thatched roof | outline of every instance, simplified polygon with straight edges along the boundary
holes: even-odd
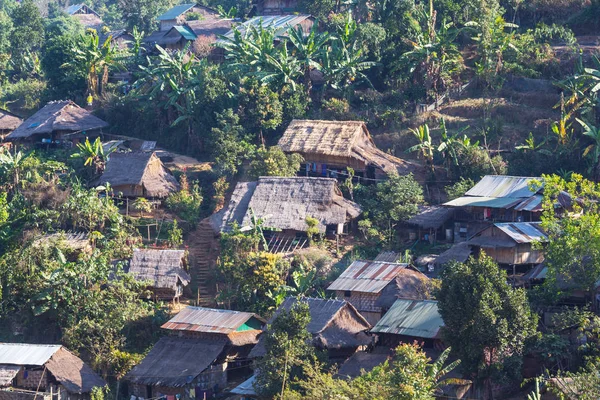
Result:
[[[0,387],[6,387],[11,386],[13,380],[16,376],[22,367],[21,366],[0,364]]]
[[[293,297],[288,297],[278,308],[268,322],[266,329],[283,310],[290,311],[297,301],[302,301],[308,303],[311,320],[307,327],[308,332],[313,335],[313,344],[319,348],[332,349],[353,348],[368,344],[372,341],[365,333],[371,326],[366,320],[351,304],[343,300],[310,298],[303,298],[299,300]],[[258,344],[250,352],[249,358],[262,357],[266,351],[264,345],[264,336],[260,336]]]
[[[63,244],[70,249],[77,250],[81,251],[90,248],[89,234],[85,232],[56,232],[58,233],[47,234],[35,240],[35,245],[39,245],[54,244],[58,243]]]
[[[185,260],[185,251],[181,250],[143,249],[134,249],[132,258],[129,265],[129,272],[133,274],[136,279],[142,281],[148,281],[152,282],[152,287],[176,290],[179,283],[184,286],[188,285],[191,280],[190,275],[184,270]]]
[[[214,19],[205,19],[193,21],[187,21],[186,24],[198,37],[202,36],[209,37],[213,37],[216,42],[217,38],[217,35],[225,35],[231,28],[234,22],[234,19],[224,19],[216,18]]]
[[[396,173],[405,174],[416,171],[416,167],[412,164],[381,151],[375,145],[368,131],[365,123],[361,121],[334,121],[312,120],[293,120],[288,127],[277,145],[285,152],[302,154],[307,161],[327,161],[329,157],[343,158],[347,160],[354,159],[366,164],[373,166],[388,173]]]
[[[106,386],[106,382],[87,365],[82,360],[71,353],[62,346],[50,359],[45,365],[48,370],[61,385],[65,387],[68,392],[78,394],[91,392],[94,387],[102,387]]]
[[[153,152],[132,152],[128,153],[115,153],[111,154],[104,171],[98,182],[101,185],[109,183],[114,187],[125,185],[143,186],[145,192],[148,197],[157,197],[162,198],[179,189],[179,185],[176,179]]]
[[[6,131],[10,130],[11,131],[17,128],[23,121],[23,119],[7,110],[0,108],[0,131]]]
[[[375,307],[380,307],[386,309],[390,308],[398,298],[406,299],[423,300],[429,298],[429,278],[421,272],[411,268],[405,268],[396,275],[394,280],[387,285],[381,292],[375,303]]]
[[[64,101],[53,101],[48,103],[41,109],[27,119],[16,129],[7,136],[7,140],[27,138],[33,135],[49,134],[56,131],[70,131],[74,132],[98,129],[109,126],[106,122],[93,115],[70,100]]]
[[[437,229],[444,225],[454,214],[454,209],[441,206],[421,206],[419,209],[419,213],[412,217],[407,222],[408,224],[415,225],[423,229]]]
[[[252,313],[221,309],[215,309],[200,307],[188,306],[161,327],[168,330],[184,331],[188,331],[209,333],[230,334],[239,331],[247,330],[250,328],[260,330],[265,322],[262,318]]]
[[[471,254],[472,250],[470,245],[466,242],[462,242],[454,245],[452,247],[441,254],[435,259],[435,264],[441,266],[453,261],[461,262],[465,262]]]
[[[83,26],[87,28],[91,28],[96,30],[96,32],[101,32],[104,23],[100,17],[94,14],[76,14],[71,16],[78,20]]]
[[[162,337],[154,346],[143,360],[126,375],[125,379],[135,384],[171,387],[182,387],[190,383],[213,363],[223,352],[226,345],[225,341],[186,338],[182,337]]]
[[[232,224],[236,221],[241,227],[252,226],[252,211],[255,216],[262,219],[265,227],[286,230],[307,231],[306,217],[316,218],[319,222],[318,227],[321,232],[325,232],[327,225],[343,224],[357,217],[361,211],[359,205],[343,198],[335,179],[327,178],[295,177],[260,177],[258,182],[252,182],[238,183],[227,207],[210,217],[211,225],[215,231],[221,232],[230,230]]]
[[[341,365],[338,371],[337,376],[341,378],[352,379],[360,376],[363,371],[367,373],[371,371],[376,367],[383,364],[386,360],[391,360],[392,356],[390,353],[389,349],[376,348],[373,352],[366,352],[360,351],[355,353]]]

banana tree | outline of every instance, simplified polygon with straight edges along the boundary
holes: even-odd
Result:
[[[5,183],[9,185],[13,190],[17,190],[20,183],[21,172],[24,163],[28,156],[24,154],[20,151],[15,151],[14,155],[8,151],[0,152],[0,170],[5,179]]]
[[[93,173],[92,172],[93,177],[100,175],[104,169],[107,160],[110,153],[112,153],[115,149],[114,147],[110,148],[105,151],[99,137],[98,136],[92,144],[87,137],[84,143],[77,143],[78,152],[71,155],[71,158],[80,158],[84,160],[84,166],[88,167],[92,167]]]
[[[426,124],[420,126],[416,129],[409,130],[418,141],[418,143],[406,150],[409,152],[418,152],[421,157],[425,160],[432,174],[435,172],[434,167],[433,161],[435,149],[430,132],[429,126]]]
[[[328,43],[331,38],[328,32],[319,33],[317,29],[317,22],[312,27],[306,36],[303,28],[300,24],[298,27],[289,29],[287,39],[293,45],[292,54],[298,61],[303,72],[303,78],[306,91],[310,97],[312,86],[310,72],[313,69],[321,69],[320,61]]]
[[[435,383],[435,389],[439,391],[442,386],[463,386],[470,385],[472,382],[468,380],[456,378],[443,378],[447,375],[461,363],[461,360],[456,360],[444,366],[451,351],[451,347],[447,347],[441,354],[434,363],[428,364],[427,374],[432,378]]]
[[[583,135],[588,137],[594,142],[587,146],[583,153],[583,157],[590,157],[592,164],[590,168],[590,172],[593,176],[595,180],[600,180],[600,128],[582,120],[576,117],[577,122],[582,126],[583,130]]]

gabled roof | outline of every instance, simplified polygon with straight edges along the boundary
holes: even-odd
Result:
[[[383,317],[371,330],[371,332],[392,334],[416,337],[421,338],[438,338],[440,329],[444,324],[438,310],[438,305],[437,301],[429,300],[412,300],[398,299]]]
[[[244,327],[244,325],[253,319],[257,320],[262,326],[265,322],[262,318],[255,314],[251,313],[228,310],[188,306],[167,322],[161,328],[178,331],[188,331],[210,333],[229,334],[237,331]]]
[[[231,224],[236,223],[242,227],[251,226],[252,220],[251,209],[255,216],[262,219],[265,227],[279,229],[288,229],[302,231],[307,230],[306,217],[316,218],[319,222],[318,227],[321,232],[325,231],[327,225],[333,225],[342,224],[358,216],[361,211],[359,205],[344,198],[337,186],[337,180],[329,178],[295,177],[260,177],[257,182],[248,182],[238,183],[227,206],[217,213],[210,217],[211,225],[215,231],[223,232],[231,229]]]
[[[423,229],[438,229],[448,221],[454,214],[454,210],[443,206],[419,206],[419,213],[409,219],[406,223],[418,226]]]
[[[318,161],[318,157],[327,157],[350,158],[358,160],[368,165],[370,164],[388,173],[407,173],[412,172],[416,169],[411,164],[386,153],[376,147],[368,131],[365,123],[361,121],[335,121],[313,120],[292,120],[277,145],[286,153],[300,153],[309,161]]]
[[[454,261],[459,262],[464,262],[468,259],[472,252],[471,247],[467,242],[462,242],[453,245],[452,247],[445,251],[435,258],[434,264],[441,266]]]
[[[161,249],[134,249],[132,258],[129,265],[129,273],[133,274],[136,279],[142,281],[151,281],[154,288],[166,288],[176,290],[179,281],[184,286],[188,284],[191,280],[190,276],[183,268],[185,257],[185,250]]]
[[[193,30],[190,28],[186,26],[180,26],[178,25],[171,28],[177,31],[184,39],[192,41],[196,39],[197,37]]]
[[[275,36],[284,36],[289,29],[295,27],[308,19],[315,19],[309,15],[278,15],[273,16],[259,16],[252,18],[236,27],[243,36],[250,26],[258,27],[261,23],[263,27],[273,28],[275,31]],[[234,31],[232,30],[225,34],[224,36],[230,39],[234,39]]]
[[[175,178],[162,164],[154,152],[131,152],[127,153],[112,153],[107,162],[104,171],[97,184],[103,185],[109,182],[112,186],[133,185],[142,185],[150,197],[165,197],[170,193],[178,190],[179,185]],[[152,162],[156,161],[160,162],[161,168],[149,168]]]
[[[430,298],[430,285],[429,278],[424,274],[417,270],[410,268],[406,268],[399,271],[398,275],[381,291],[374,305],[383,309],[389,309],[398,298],[417,300],[424,300]]]
[[[123,29],[119,30],[111,31],[103,33],[98,33],[99,35],[99,47],[102,47],[106,41],[110,38],[112,39],[110,40],[115,40],[123,36],[132,36],[127,30]]]
[[[187,3],[185,4],[181,4],[173,7],[156,18],[160,21],[165,20],[171,20],[175,19],[186,12],[195,7],[197,5],[194,3]]]
[[[109,126],[106,122],[93,115],[70,100],[64,101],[53,101],[48,103],[41,109],[27,119],[16,129],[7,136],[7,140],[25,138],[40,134],[48,134],[57,131],[83,131],[103,128]]]
[[[187,21],[186,24],[198,37],[203,36],[215,36],[215,41],[217,35],[223,35],[227,33],[231,28],[234,22],[234,19],[227,19],[216,18],[212,19],[206,19],[191,21]]]
[[[178,337],[161,337],[142,361],[129,372],[124,378],[130,382],[142,385],[149,385],[171,387],[182,387],[189,384],[215,361],[222,353],[226,345],[226,340],[212,340]]]
[[[13,130],[17,128],[23,121],[23,119],[15,114],[7,110],[0,108],[0,130]]]
[[[79,3],[81,4],[70,5],[70,6],[66,8],[66,12],[70,15],[74,15],[78,13],[78,12],[82,10],[85,12],[82,14],[92,14],[99,17],[99,15],[95,11],[85,4],[83,3]]]
[[[524,243],[543,242],[549,240],[546,234],[543,230],[540,222],[512,222],[510,223],[495,223],[494,226],[502,231],[518,244]]]
[[[370,261],[366,261],[356,260],[326,289],[334,291],[350,291],[366,293],[379,293],[404,269],[410,266],[407,264],[393,263]]]

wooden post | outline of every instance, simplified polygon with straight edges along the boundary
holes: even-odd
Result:
[[[126,216],[130,215],[128,214],[129,206],[129,202],[127,197],[126,200]]]
[[[150,224],[148,224],[147,227],[147,236],[149,242],[150,240]]]

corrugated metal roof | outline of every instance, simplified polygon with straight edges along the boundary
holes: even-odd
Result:
[[[537,194],[533,196],[524,200],[519,204],[515,208],[516,211],[542,211],[542,205],[543,195]]]
[[[258,26],[262,23],[263,28],[264,27],[274,28],[276,37],[284,35],[289,28],[293,28],[300,24],[307,19],[313,18],[309,15],[284,15],[282,16],[257,16],[237,26],[237,28],[243,35],[249,26]],[[234,36],[233,29],[226,34],[224,36],[232,40]]]
[[[529,184],[535,180],[542,181],[542,178],[528,177],[520,177],[497,175],[486,175],[472,188],[466,192],[465,196],[490,197],[497,197],[527,198],[540,191],[541,187],[537,190],[533,191],[529,189]]]
[[[526,280],[542,279],[546,279],[547,275],[547,267],[543,263],[537,265],[523,276],[523,279]]]
[[[174,26],[173,29],[177,30],[182,36],[184,38],[187,40],[193,40],[197,39],[197,35],[191,30],[191,28],[184,26]]]
[[[538,241],[543,242],[547,241],[548,239],[547,235],[542,230],[540,222],[513,222],[509,223],[496,223],[493,225],[506,234],[517,243],[530,243]]]
[[[256,375],[252,375],[251,377],[233,389],[232,388],[231,393],[244,396],[256,396],[256,392],[254,388],[254,383],[256,379]]]
[[[409,336],[421,338],[434,338],[438,337],[440,327],[445,326],[438,310],[438,302],[430,300],[410,300],[398,299],[378,323],[372,328],[371,332],[380,333],[385,333]]]
[[[353,291],[365,293],[378,293],[391,281],[398,275],[400,271],[408,267],[408,264],[368,261],[360,261],[356,260],[328,287],[328,290]]]
[[[196,5],[195,3],[191,3],[189,4],[183,4],[175,6],[170,9],[161,15],[156,18],[160,21],[163,20],[170,20],[175,19],[182,14],[186,12],[192,8]]]
[[[4,343],[0,343],[0,364],[42,366],[61,348],[61,345],[50,345],[28,344]]]
[[[509,208],[522,202],[523,200],[520,198],[504,197],[477,197],[463,196],[445,203],[444,206],[457,207],[478,207],[501,208]]]
[[[234,311],[230,310],[214,309],[199,307],[188,306],[174,317],[162,326],[162,328],[172,330],[179,330],[212,333],[228,334],[233,332],[246,322],[253,317],[263,321],[260,317],[252,313]]]
[[[379,253],[377,257],[374,260],[374,261],[394,263],[399,260],[400,256],[400,254],[396,252],[392,251],[384,251],[380,253]]]
[[[70,15],[72,15],[81,9],[84,5],[83,3],[79,3],[81,4],[70,5],[70,6],[66,8],[66,12]]]

